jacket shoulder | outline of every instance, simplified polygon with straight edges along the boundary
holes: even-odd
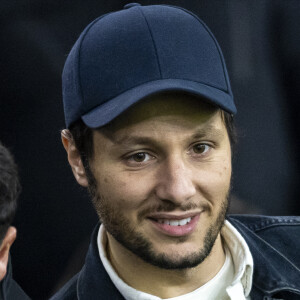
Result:
[[[76,300],[78,299],[77,294],[77,287],[78,275],[80,274],[77,274],[69,281],[54,295],[49,299],[52,300]]]
[[[278,253],[283,258],[288,259],[298,270],[300,267],[300,257],[297,252],[300,247],[300,216],[281,216],[276,217],[253,215],[233,215],[228,217],[229,222],[242,234],[247,241],[248,245],[252,246],[252,251],[259,246],[262,251],[269,251],[266,249],[272,249]]]
[[[300,216],[274,216],[254,215],[230,215],[226,218],[237,227],[242,226],[247,227],[250,231],[257,232],[272,229],[276,230],[280,227],[285,227],[287,230],[290,226],[294,230],[300,230]]]

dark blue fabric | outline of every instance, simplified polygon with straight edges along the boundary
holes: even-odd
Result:
[[[189,80],[205,84],[219,89],[228,92],[229,90],[224,74],[224,68],[216,42],[209,30],[196,16],[190,13],[186,14],[184,10],[179,10],[176,8],[162,6],[158,6],[154,9],[151,7],[144,6],[143,13],[149,26],[149,29],[153,38],[153,42],[157,50],[157,56],[161,71],[161,78],[166,79],[173,78]]]
[[[67,59],[63,73],[63,97],[66,123],[67,127],[81,117],[88,126],[93,128],[105,125],[131,105],[145,97],[160,91],[180,90],[206,97],[208,101],[232,113],[236,112],[226,68],[223,56],[217,42],[206,25],[193,14],[182,9],[164,5],[136,6],[106,15],[95,20],[85,29],[73,47]],[[188,87],[193,84],[193,91]],[[170,80],[174,83],[169,85]]]
[[[253,256],[254,264],[253,288],[251,293],[252,299],[261,299],[265,296],[277,299],[300,299],[300,257],[299,253],[300,247],[300,217],[269,217],[253,216],[250,218],[244,215],[238,215],[229,217],[229,221],[236,227],[245,239]]]
[[[227,218],[231,223],[241,234],[245,239],[251,251],[254,261],[254,270],[253,285],[250,296],[251,300],[274,299],[278,299],[293,300],[300,299],[300,257],[299,253],[300,245],[300,217],[274,217],[242,215],[232,215]],[[98,225],[93,232],[92,239],[86,258],[85,264],[81,271],[60,291],[50,299],[54,300],[65,299],[69,300],[78,299],[85,300],[108,299],[119,300],[124,299],[110,279],[103,266],[99,257],[97,242]]]
[[[96,128],[104,125],[118,116],[121,111],[124,111],[139,100],[147,96],[154,95],[158,93],[170,91],[179,91],[198,96],[201,89],[201,95],[205,97],[205,99],[211,99],[222,108],[224,108],[231,105],[232,99],[228,94],[222,91],[201,83],[179,79],[163,79],[149,82],[129,90],[114,98],[114,99],[99,106],[82,116],[83,121],[91,128]],[[200,100],[204,102],[204,99]]]
[[[0,283],[0,300],[30,300],[30,299],[16,282],[13,280],[12,275],[12,270],[11,259],[9,258],[8,266],[7,267],[7,271],[6,275]]]

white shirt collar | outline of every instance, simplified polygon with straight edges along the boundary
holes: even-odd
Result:
[[[247,244],[239,232],[226,220],[224,225],[221,231],[221,235],[230,252],[234,267],[234,274],[232,283],[227,286],[226,290],[230,300],[250,299],[249,296],[252,286],[253,264],[253,259]],[[126,300],[161,300],[161,298],[139,291],[126,284],[118,275],[115,271],[107,258],[106,251],[107,238],[105,228],[101,224],[98,234],[97,240],[100,258],[105,268],[113,283]],[[182,300],[193,299],[192,296],[206,286],[210,281],[207,284],[192,292],[178,297],[172,298],[172,300]],[[216,279],[220,272],[224,271],[226,260],[224,265],[216,276],[211,281]],[[195,297],[196,300],[200,298]]]
[[[246,242],[242,236],[230,222],[226,220],[221,232],[221,234],[231,253],[235,268],[235,275],[232,284],[227,288],[227,292],[231,298],[229,299],[241,299],[233,297],[237,290],[242,288],[244,293],[245,297],[249,296],[252,287],[253,267],[253,258]]]

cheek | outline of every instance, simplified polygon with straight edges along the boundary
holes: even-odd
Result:
[[[116,206],[123,210],[129,210],[138,208],[148,196],[150,192],[149,184],[147,184],[146,180],[141,176],[134,176],[130,174],[124,174],[120,173],[115,173],[107,174],[103,177],[97,176],[96,179],[98,183],[98,193],[105,199]]]
[[[226,197],[228,193],[230,188],[231,176],[231,161],[226,161],[217,164],[210,168],[205,170],[198,178],[202,178],[199,185],[202,190],[207,196],[211,202],[216,202],[223,201]]]

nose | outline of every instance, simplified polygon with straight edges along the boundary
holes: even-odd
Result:
[[[175,204],[179,204],[192,198],[196,193],[196,188],[195,184],[193,180],[193,171],[191,170],[191,166],[186,165],[184,161],[178,158],[166,160],[159,171],[158,178],[158,183],[156,187],[156,194],[159,199],[172,202]]]

